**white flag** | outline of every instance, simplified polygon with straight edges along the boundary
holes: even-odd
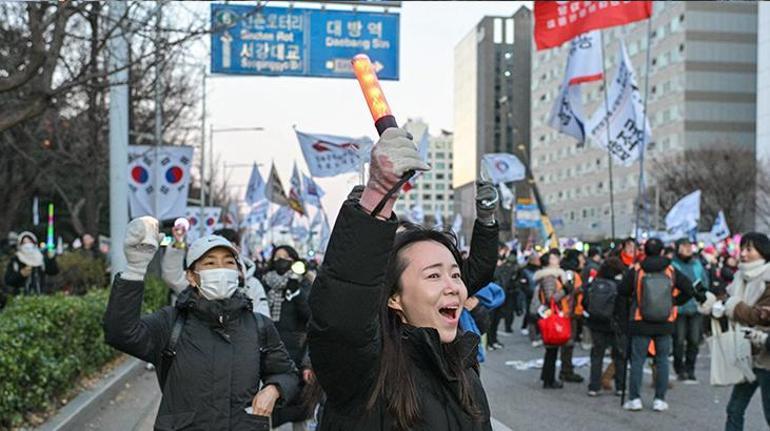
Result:
[[[500,201],[503,208],[507,210],[511,210],[513,206],[513,202],[515,201],[515,197],[513,193],[504,183],[499,183],[498,187],[500,194]]]
[[[319,246],[319,250],[325,251],[329,241],[331,232],[330,226],[325,211],[323,214],[323,220],[320,238]]]
[[[157,148],[157,164],[155,159],[156,147],[144,145],[131,145],[128,150],[129,158],[128,162],[129,176],[129,200],[131,219],[147,215],[156,217],[161,220],[183,217],[186,209],[189,186],[190,168],[193,152],[193,148],[189,146],[162,146]]]
[[[268,210],[270,205],[267,200],[264,199],[252,205],[249,213],[242,223],[241,227],[253,227],[267,220]]]
[[[311,134],[295,131],[310,173],[314,177],[330,177],[345,173],[358,171],[362,163],[368,161],[373,142],[369,137],[354,138],[329,135]]]
[[[639,156],[646,138],[646,143],[651,140],[650,126],[644,115],[644,109],[642,97],[635,79],[635,74],[624,44],[621,40],[620,51],[620,62],[615,76],[609,85],[608,98],[609,113],[605,108],[605,104],[601,104],[588,123],[587,132],[587,139],[605,150],[609,150],[614,158],[625,166],[632,164]],[[608,126],[609,128],[609,143],[608,140]]]
[[[269,221],[269,226],[271,229],[276,227],[291,226],[294,216],[294,212],[291,207],[285,206],[281,206],[271,217]]]
[[[601,80],[603,77],[603,53],[600,30],[595,30],[582,34],[572,39],[568,56],[565,80],[570,86],[587,82]]]
[[[200,237],[200,224],[203,223],[204,227],[204,235],[211,235],[219,221],[222,211],[220,207],[204,207],[203,214],[203,219],[201,219],[201,210],[199,206],[187,206],[185,212],[184,217],[186,217],[190,225],[187,235],[187,239],[188,243],[191,243]]]
[[[322,207],[321,206],[321,199],[325,194],[324,190],[310,177],[303,174],[304,190],[303,188],[304,195],[303,195],[305,203],[312,205],[318,208]]]
[[[482,169],[485,168],[490,180],[495,184],[517,181],[525,179],[526,173],[526,169],[523,163],[514,155],[506,153],[491,153],[483,155],[482,160]]]
[[[555,101],[551,111],[548,124],[552,128],[563,134],[573,137],[583,144],[585,140],[585,122],[582,110],[581,95],[580,87],[576,85],[568,85],[566,80],[561,86],[558,98]]]
[[[419,224],[423,224],[425,216],[424,210],[421,204],[415,204],[411,206],[409,213],[409,219],[412,223]]]
[[[313,230],[318,227],[322,226],[325,216],[323,209],[319,209],[315,214],[314,218],[312,220],[310,225],[310,229]]]
[[[460,235],[462,228],[462,218],[461,214],[456,214],[452,225],[452,230],[456,235]]]
[[[730,231],[725,219],[724,211],[720,210],[711,230],[712,239],[715,241],[722,241],[730,236]]]
[[[255,204],[260,201],[265,199],[265,183],[259,171],[256,163],[254,163],[252,169],[245,198],[246,202],[251,205]]]
[[[435,213],[434,214],[434,229],[438,230],[442,230],[443,228],[443,215],[441,209],[437,209]]]
[[[666,228],[669,234],[673,237],[686,234],[697,228],[700,217],[701,190],[697,190],[679,200],[671,209],[665,217]]]
[[[564,78],[558,97],[554,102],[549,119],[549,126],[564,134],[577,138],[581,145],[585,142],[586,135],[585,128],[585,121],[583,113],[581,93],[579,84],[603,79],[603,54],[600,31],[596,30],[576,36],[571,42]]]

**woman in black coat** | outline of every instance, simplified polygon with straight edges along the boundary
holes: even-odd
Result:
[[[300,260],[299,255],[293,247],[285,245],[274,248],[268,266],[268,270],[262,277],[262,282],[266,292],[271,318],[285,346],[298,368],[302,366],[302,362],[306,355],[307,341],[307,325],[310,318],[310,311],[307,303],[311,284],[306,279],[304,273],[298,273],[292,270],[292,265]]]
[[[261,314],[253,312],[251,300],[237,288],[242,277],[236,248],[223,237],[212,235],[198,239],[188,248],[186,278],[191,285],[180,294],[174,307],[168,306],[151,314],[141,315],[145,272],[158,248],[158,222],[149,216],[133,220],[128,226],[124,248],[127,264],[127,269],[115,277],[104,319],[105,340],[111,347],[156,365],[162,397],[154,427],[158,430],[245,430],[266,429],[275,404],[293,398],[297,391],[298,380],[297,371],[270,320]]]
[[[359,202],[353,199],[345,202],[337,219],[322,266],[311,293],[310,355],[316,374],[327,395],[320,430],[491,430],[489,406],[480,379],[475,352],[479,341],[478,335],[457,330],[462,306],[469,294],[461,275],[462,260],[452,238],[440,232],[412,228],[396,236],[397,220],[391,215],[402,172],[414,169],[427,170],[406,132],[400,129],[387,129],[373,151],[369,182]]]

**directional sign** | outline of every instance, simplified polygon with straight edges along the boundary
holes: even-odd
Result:
[[[381,80],[399,80],[399,15],[394,13],[383,13],[275,7],[262,7],[228,4],[211,4],[212,31],[211,48],[211,73],[251,75],[333,77],[340,78],[354,78],[350,60],[357,54],[364,53],[371,58]]]

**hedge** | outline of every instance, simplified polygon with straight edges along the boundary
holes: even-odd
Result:
[[[56,402],[57,398],[71,391],[79,378],[98,370],[119,353],[104,343],[102,320],[109,294],[109,289],[95,289],[81,296],[70,296],[64,295],[16,297],[0,312],[0,387],[0,428],[22,425],[26,413],[44,411]],[[144,311],[156,310],[167,302],[168,291],[163,282],[157,279],[149,279],[145,290]]]

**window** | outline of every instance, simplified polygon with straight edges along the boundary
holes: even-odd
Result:
[[[431,188],[431,184],[429,183],[421,183],[423,187],[423,189],[428,190],[432,189]]]
[[[443,201],[444,199],[444,195],[435,195],[435,199],[439,201]]]
[[[437,162],[435,167],[437,168],[435,169],[442,169],[442,170],[446,168],[446,164],[443,162]]]
[[[423,194],[422,196],[423,200],[427,200],[425,201],[431,200],[431,195],[429,194]]]
[[[435,154],[435,158],[438,159],[445,159],[446,154],[443,152],[436,152]]]
[[[435,189],[438,190],[445,190],[445,184],[441,183],[437,183]]]
[[[444,178],[444,174],[442,173],[436,173],[436,179],[439,180],[443,180]]]

